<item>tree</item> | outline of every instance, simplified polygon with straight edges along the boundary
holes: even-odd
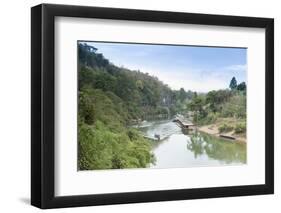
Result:
[[[187,100],[188,99],[192,99],[194,94],[191,90],[188,90],[186,93]]]
[[[206,97],[206,101],[209,105],[210,108],[212,112],[216,112],[217,109],[216,108],[217,103],[216,99],[217,95],[217,92],[213,90],[213,91],[208,92]]]
[[[230,82],[229,88],[232,90],[236,89],[237,87],[237,81],[235,77],[233,77]]]
[[[193,99],[191,103],[191,108],[195,111],[199,111],[201,113],[203,109],[204,103],[204,101],[202,97],[200,96],[198,96],[194,98]]]
[[[141,90],[143,90],[144,86],[142,81],[141,80],[137,80],[136,83],[136,87]]]
[[[95,117],[94,108],[94,103],[92,95],[91,97],[91,92],[88,90],[83,91],[79,92],[79,118],[83,120],[82,121],[89,125],[93,124],[94,122]]]
[[[239,85],[238,83],[237,90],[241,91],[245,91],[246,89],[246,83],[245,82],[241,82]]]
[[[179,94],[179,98],[181,101],[182,103],[186,98],[186,93],[184,89],[185,88],[180,88]]]

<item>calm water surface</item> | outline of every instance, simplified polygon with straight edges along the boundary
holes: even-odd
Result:
[[[153,147],[153,152],[156,158],[156,162],[155,165],[151,165],[151,168],[175,168],[186,167],[207,166],[230,165],[238,165],[246,163],[246,145],[237,143],[227,140],[222,139],[198,132],[184,132],[175,123],[170,120],[163,121],[144,122],[140,125],[137,128],[147,136],[152,137],[156,134],[160,135],[160,138],[165,138],[160,141],[152,141]]]

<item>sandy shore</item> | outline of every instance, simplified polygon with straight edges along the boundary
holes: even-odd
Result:
[[[210,125],[201,126],[197,127],[198,130],[205,133],[221,138],[220,135],[218,128],[218,126],[214,124]],[[238,135],[233,132],[235,131],[230,131],[232,132],[223,133],[223,135],[228,136],[230,136],[236,138],[235,141],[243,143],[246,143],[246,137],[245,137],[242,135]]]

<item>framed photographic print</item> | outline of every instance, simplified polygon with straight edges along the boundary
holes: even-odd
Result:
[[[272,194],[274,189],[274,20],[269,18],[243,17],[158,11],[137,10],[43,4],[31,8],[31,29],[32,48],[31,78],[32,85],[31,196],[32,205],[42,208],[52,208],[190,199],[265,194]]]

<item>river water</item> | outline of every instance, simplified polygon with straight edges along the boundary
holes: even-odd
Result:
[[[203,133],[194,131],[192,132],[183,132],[179,126],[170,120],[158,121],[144,122],[137,127],[145,136],[152,137],[156,134],[160,135],[160,138],[165,138],[160,141],[151,141],[153,148],[153,153],[156,158],[156,162],[150,165],[151,168],[178,168],[185,167],[208,166],[231,165],[240,165],[246,163],[246,145],[208,135]]]

